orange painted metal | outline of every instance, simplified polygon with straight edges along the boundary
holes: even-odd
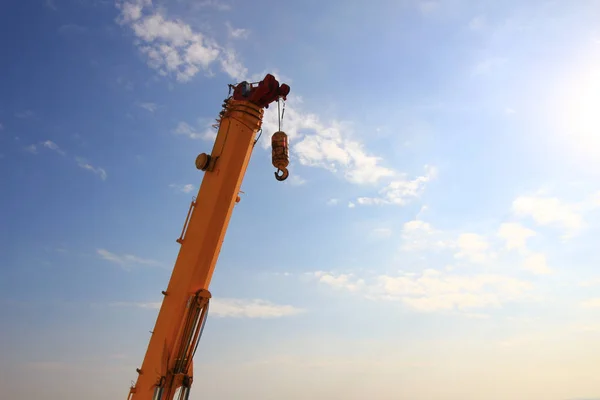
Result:
[[[163,293],[163,300],[136,383],[130,389],[128,400],[171,400],[178,392],[181,399],[186,399],[193,379],[192,358],[206,317],[210,296],[209,287],[234,206],[239,200],[238,194],[252,153],[257,133],[261,126],[265,107],[289,93],[289,86],[279,84],[270,74],[257,87],[244,82],[236,87],[236,93],[226,101],[219,123],[219,128],[208,163],[197,197],[191,204],[181,235],[177,241],[181,246],[167,289]]]

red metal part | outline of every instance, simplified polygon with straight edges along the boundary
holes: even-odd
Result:
[[[290,91],[290,87],[286,84],[280,84],[273,75],[267,74],[264,79],[256,84],[251,84],[245,81],[235,86],[233,94],[233,99],[250,101],[262,108],[268,108],[270,103],[277,101],[280,97],[285,100]]]

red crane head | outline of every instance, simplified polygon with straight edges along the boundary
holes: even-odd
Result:
[[[233,96],[233,100],[244,100],[249,101],[263,108],[268,108],[269,104],[281,98],[285,100],[290,91],[289,85],[285,84],[280,84],[273,75],[267,74],[263,80],[255,84],[249,83],[246,81],[241,82],[234,87]]]

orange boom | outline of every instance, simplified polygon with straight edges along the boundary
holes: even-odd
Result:
[[[166,291],[162,292],[164,297],[141,368],[137,369],[138,375],[137,382],[131,386],[128,400],[188,400],[193,378],[193,358],[206,321],[211,295],[208,289],[234,206],[239,200],[238,195],[256,139],[256,135],[261,127],[264,110],[271,103],[286,98],[290,90],[288,85],[279,83],[273,75],[268,74],[261,82],[255,83],[242,82],[234,86],[230,85],[234,93],[225,100],[218,122],[218,131],[211,154],[201,153],[196,160],[196,167],[205,172],[196,200],[192,201],[180,236],[177,240],[181,247]],[[273,165],[279,170],[274,174],[278,180],[286,180],[288,160],[287,136],[280,130],[273,136]]]

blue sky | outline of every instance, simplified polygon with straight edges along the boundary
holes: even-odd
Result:
[[[3,206],[0,215],[0,333],[0,387],[7,398],[89,399],[124,398],[141,360],[179,247],[175,241],[203,175],[193,167],[196,154],[211,149],[214,131],[210,128],[231,83],[272,73],[292,87],[282,127],[291,136],[291,178],[283,184],[274,180],[268,143],[276,125],[275,108],[267,110],[261,144],[254,152],[211,286],[215,302],[196,359],[196,379],[191,398],[244,399],[274,398],[487,399],[561,400],[600,397],[597,381],[600,353],[600,259],[596,247],[600,224],[600,3],[593,1],[478,1],[456,0],[288,2],[104,0],[4,1],[0,7],[1,38],[0,148]]]

